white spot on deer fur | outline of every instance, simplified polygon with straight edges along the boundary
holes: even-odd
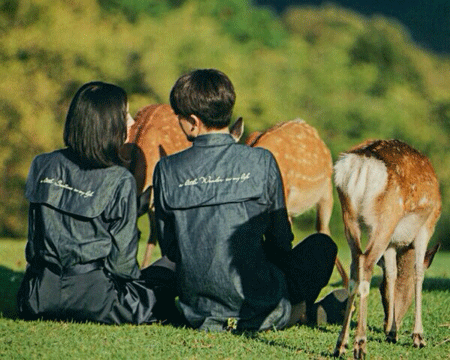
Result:
[[[367,297],[369,294],[370,287],[370,283],[367,281],[362,281],[359,285],[358,290],[359,294],[361,297],[362,298]]]
[[[423,196],[419,201],[418,205],[421,206],[422,206],[428,203],[429,201],[427,197],[428,196]]]

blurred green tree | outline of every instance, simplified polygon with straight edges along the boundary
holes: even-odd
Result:
[[[340,152],[367,138],[398,138],[407,142],[430,157],[440,179],[443,198],[443,214],[436,231],[435,239],[444,238],[450,225],[450,161],[450,60],[425,52],[412,42],[406,29],[396,22],[380,17],[367,18],[333,5],[291,8],[279,17],[267,9],[254,7],[249,0],[159,0],[144,2],[136,0],[41,0],[15,1],[5,0],[0,5],[0,127],[0,181],[0,236],[25,236],[27,204],[22,193],[30,162],[36,154],[62,146],[62,129],[68,105],[77,88],[86,81],[101,80],[119,84],[128,91],[131,113],[150,103],[167,102],[171,86],[180,75],[194,68],[210,67],[219,68],[230,76],[237,90],[236,116],[244,116],[246,132],[263,129],[282,121],[301,118],[316,127],[336,159]],[[336,199],[331,231],[341,237],[343,228]],[[308,214],[304,220],[295,223],[300,227],[313,220]],[[450,240],[446,240],[446,246],[450,249]]]

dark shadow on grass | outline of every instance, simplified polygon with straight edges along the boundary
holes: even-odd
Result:
[[[298,353],[305,353],[305,349],[287,344],[283,341],[271,340],[266,339],[261,337],[259,332],[255,332],[246,331],[242,332],[235,332],[235,334],[242,335],[249,339],[260,342],[266,345],[270,346],[274,346],[281,347],[288,350],[297,352]]]
[[[291,345],[286,343],[285,341],[269,340],[261,337],[259,332],[242,332],[238,335],[242,335],[249,339],[260,342],[264,344],[269,346],[273,346],[285,349],[296,353],[297,354],[303,354],[309,357],[314,358],[331,358],[333,355],[326,350],[319,349],[315,350],[308,348],[300,347]],[[315,327],[308,325],[302,325],[298,328],[305,327]]]
[[[423,285],[423,291],[447,291],[450,287],[450,278],[446,278],[428,277],[425,274],[425,277]],[[382,276],[374,276],[372,279],[371,284],[371,288],[378,288],[382,280]]]
[[[18,272],[2,266],[0,266],[0,294],[1,292],[0,301],[0,313],[4,318],[17,319],[17,312],[16,298],[17,292],[24,274],[23,272]]]
[[[449,288],[450,290],[450,279],[448,278],[439,278],[435,277],[433,278],[429,278],[425,277],[423,288],[424,291],[448,291]]]
[[[425,276],[423,287],[423,291],[447,291],[450,287],[450,278],[445,278],[429,277]],[[373,276],[371,283],[371,288],[378,288],[382,280],[382,276]],[[334,283],[329,284],[330,286],[335,287],[343,287],[342,280]]]
[[[310,349],[294,346],[285,342],[286,341],[269,340],[262,337],[260,332],[253,332],[245,331],[243,332],[233,332],[237,335],[244,336],[249,339],[260,342],[266,345],[279,347],[299,354],[303,354],[315,357],[323,357],[327,358],[333,355],[327,351],[320,351],[319,349],[316,351]],[[450,287],[450,278],[429,278],[425,277],[423,287],[423,291],[447,291]],[[375,336],[375,334],[385,334],[382,326],[373,325],[368,327],[368,342],[375,342],[384,343],[385,341],[384,337]],[[371,284],[371,288],[377,289],[382,280],[382,276],[373,276]],[[335,329],[331,329],[325,326],[320,326],[319,329],[325,333],[335,332]],[[352,320],[351,325],[351,329],[355,329],[357,325],[356,321]],[[303,327],[305,326],[311,328],[315,327],[315,325],[300,325]],[[335,333],[338,334],[341,328]]]

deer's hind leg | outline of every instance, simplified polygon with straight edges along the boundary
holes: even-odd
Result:
[[[331,235],[329,225],[332,213],[333,205],[333,193],[331,181],[326,183],[326,188],[323,192],[323,196],[318,202],[316,206],[316,228],[317,232],[324,233],[330,236]],[[348,285],[349,281],[348,276],[343,265],[338,257],[336,257],[335,264],[336,268],[340,275],[342,279],[344,288],[348,289]]]
[[[358,262],[361,252],[360,241],[361,233],[356,212],[353,208],[347,196],[337,188],[340,199],[343,212],[343,216],[345,232],[346,237],[351,251],[352,259],[350,271],[350,279],[348,288],[349,296],[347,303],[345,316],[342,328],[338,338],[334,352],[334,356],[340,356],[344,354],[348,346],[351,319],[353,311],[353,304],[355,300],[356,291]]]
[[[326,183],[326,187],[324,191],[323,190],[323,195],[321,199],[317,202],[316,209],[316,228],[317,232],[324,233],[330,235],[329,225],[332,213],[333,205],[333,196],[332,189],[331,180]]]
[[[148,218],[149,222],[149,236],[146,247],[143,259],[141,264],[141,268],[145,268],[150,266],[154,250],[156,248],[157,242],[156,224],[153,194],[153,189],[151,189],[149,201],[149,207],[147,213]]]
[[[391,208],[389,214],[384,211],[379,213],[378,218],[372,224],[368,224],[371,229],[367,246],[366,251],[360,255],[358,263],[358,287],[357,291],[360,298],[360,302],[358,318],[358,323],[355,337],[354,348],[354,357],[358,359],[364,358],[366,354],[366,348],[367,338],[366,334],[367,324],[367,309],[368,297],[370,289],[370,284],[373,272],[374,266],[386,252],[396,225],[400,217],[400,213]],[[392,300],[394,296],[395,280],[394,272],[387,279],[387,287],[390,288]],[[393,315],[393,302],[391,306]],[[393,255],[388,252],[388,256]],[[395,259],[395,255],[392,257]]]
[[[415,277],[415,324],[412,337],[414,347],[422,348],[427,345],[423,338],[422,311],[422,291],[424,278],[425,264],[425,258],[427,255],[427,249],[428,243],[434,231],[434,228],[440,214],[440,206],[435,206],[427,218],[423,226],[421,226],[414,239],[415,257],[415,269],[414,273]]]

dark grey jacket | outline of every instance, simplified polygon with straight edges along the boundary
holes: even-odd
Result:
[[[28,242],[26,248],[26,259],[31,264],[37,255],[49,262],[64,267],[100,259],[104,259],[106,269],[114,275],[127,279],[137,279],[140,275],[136,255],[139,236],[136,224],[136,188],[135,181],[131,173],[123,167],[117,166],[102,169],[84,170],[69,159],[67,150],[60,150],[47,154],[43,154],[35,158],[31,166],[26,186],[26,197],[30,202]]]
[[[291,308],[283,272],[267,260],[266,252],[270,251],[279,260],[290,250],[293,237],[285,208],[281,178],[275,159],[270,152],[261,148],[253,148],[235,143],[231,136],[226,134],[210,134],[197,137],[191,148],[163,159],[157,164],[154,174],[154,182],[156,217],[159,240],[163,252],[177,264],[177,277],[180,294],[180,304],[186,318],[193,327],[211,330],[223,330],[227,325],[228,319],[237,319],[237,328],[258,330],[284,327],[289,319]]]
[[[156,300],[155,294],[144,281],[138,280],[140,273],[136,258],[138,243],[138,231],[136,225],[136,185],[132,173],[120,166],[89,170],[81,168],[72,160],[68,150],[64,149],[37,156],[32,163],[26,185],[26,197],[30,201],[28,242],[26,246],[26,259],[29,264],[18,294],[19,314],[26,319],[68,319],[109,323],[144,323],[156,321],[153,311]],[[89,270],[80,273],[80,268]]]

